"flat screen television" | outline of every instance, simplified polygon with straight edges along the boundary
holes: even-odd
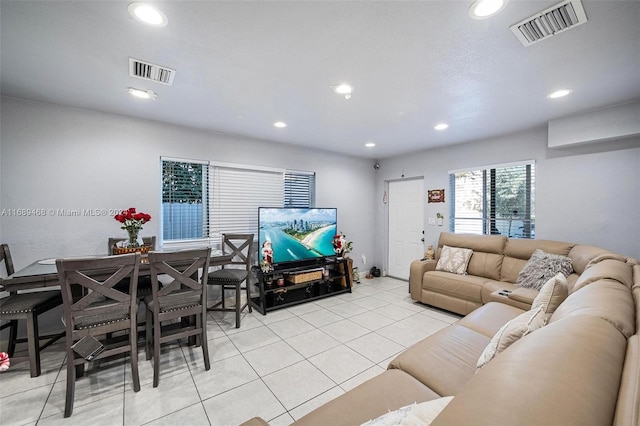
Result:
[[[337,224],[337,208],[278,208],[260,207],[258,212],[259,224],[259,243],[258,254],[261,262],[264,258],[265,246],[270,245],[272,252],[272,264],[276,268],[282,264],[293,262],[311,261],[335,255],[332,243],[333,238],[336,234]]]

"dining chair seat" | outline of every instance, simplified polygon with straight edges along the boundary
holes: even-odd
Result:
[[[216,281],[230,283],[243,282],[246,278],[248,274],[246,270],[234,269],[220,269],[209,273],[209,278]]]
[[[17,343],[26,341],[30,371],[30,377],[38,377],[41,373],[40,355],[41,351],[62,337],[65,333],[60,333],[49,336],[40,336],[39,331],[38,316],[62,304],[62,298],[60,290],[52,290],[27,293],[9,292],[9,295],[0,299],[0,319],[8,323],[1,325],[0,330],[9,328],[8,351],[9,357],[16,361],[14,356]],[[0,262],[4,261],[7,275],[11,275],[15,272],[8,244],[1,244],[0,249]],[[26,321],[27,339],[18,338],[18,321]],[[42,346],[39,341],[46,338],[47,340]],[[5,289],[0,285],[0,291]]]

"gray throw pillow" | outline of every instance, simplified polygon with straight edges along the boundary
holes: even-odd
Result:
[[[570,275],[573,271],[571,259],[565,256],[547,253],[537,248],[517,278],[515,285],[521,287],[534,289],[539,291],[548,280],[561,273],[566,277]]]

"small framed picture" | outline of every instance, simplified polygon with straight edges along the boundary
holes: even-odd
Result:
[[[439,189],[437,190],[428,190],[428,203],[440,203],[445,202],[445,190],[443,189]]]

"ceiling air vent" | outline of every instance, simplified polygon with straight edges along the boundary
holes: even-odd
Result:
[[[516,24],[510,27],[511,30],[525,47],[526,47],[557,34],[587,22],[587,18],[580,0],[566,0],[558,4]]]
[[[133,58],[129,58],[129,75],[132,76],[168,85],[172,85],[175,74],[175,70],[157,65],[141,61]]]

